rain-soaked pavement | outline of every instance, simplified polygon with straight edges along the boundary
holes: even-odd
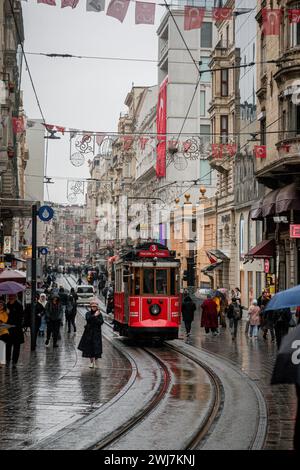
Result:
[[[59,343],[59,348],[45,347],[45,341],[44,337],[38,337],[36,351],[30,353],[30,335],[26,336],[26,340],[22,348],[20,358],[16,369],[0,365],[0,449],[25,449],[41,440],[53,435],[63,428],[90,414],[112,399],[127,382],[131,374],[131,367],[129,361],[105,339],[103,344],[104,352],[99,369],[91,370],[88,366],[89,360],[81,357],[81,353],[77,348],[85,322],[81,316],[77,314],[77,334],[67,334],[65,327],[61,328],[62,339]]]
[[[260,336],[257,340],[249,339],[245,333],[245,319],[240,322],[238,334],[236,341],[232,341],[229,329],[220,328],[220,336],[205,335],[203,328],[200,328],[200,315],[198,307],[192,327],[189,343],[195,347],[209,352],[220,357],[220,359],[228,361],[249,377],[258,386],[262,393],[266,402],[268,418],[267,425],[267,433],[264,448],[269,450],[273,449],[288,450],[293,449],[293,438],[297,404],[296,394],[293,385],[270,385],[270,380],[277,352],[276,344],[272,343],[270,338],[266,341]],[[181,336],[185,339],[184,328],[181,328]],[[243,406],[247,406],[246,402]]]
[[[39,337],[35,353],[30,352],[30,339],[29,334],[23,346],[17,370],[0,366],[0,449],[26,449],[32,446],[37,448],[41,440],[46,441],[52,437],[61,433],[63,428],[69,427],[76,430],[77,424],[110,401],[128,382],[132,374],[131,364],[120,351],[112,346],[110,341],[104,340],[104,352],[99,369],[91,371],[88,367],[88,360],[82,358],[77,346],[85,321],[79,313],[77,319],[77,335],[69,334],[62,328],[62,340],[58,349],[45,348],[44,338]],[[267,433],[264,448],[269,449],[292,449],[292,444],[296,406],[296,398],[293,386],[270,386],[270,379],[277,349],[275,344],[260,338],[256,341],[248,339],[244,333],[245,321],[241,322],[237,340],[233,343],[228,329],[221,329],[220,336],[205,335],[200,326],[200,315],[197,311],[192,327],[192,334],[189,340],[190,350],[194,348],[211,353],[244,374],[259,387],[265,399],[268,416]],[[206,388],[201,390],[189,385],[192,367],[188,360],[181,368],[180,362],[173,361],[173,368],[179,370],[177,382],[173,383],[171,399],[176,400],[175,392],[181,389],[185,392],[176,395],[191,402],[207,395],[210,386],[204,374],[202,381]],[[166,358],[174,353],[164,351]],[[180,409],[177,405],[173,407],[177,414]],[[246,399],[243,406],[250,407]],[[180,336],[185,339],[183,328]],[[153,425],[157,426],[154,413]]]

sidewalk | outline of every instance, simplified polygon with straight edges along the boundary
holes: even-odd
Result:
[[[270,381],[277,352],[277,348],[275,343],[271,343],[270,338],[265,342],[260,335],[259,340],[249,339],[245,334],[245,319],[240,322],[237,340],[232,342],[229,328],[220,328],[220,335],[214,337],[210,334],[205,336],[204,328],[200,328],[200,314],[198,307],[192,327],[191,336],[189,340],[189,344],[201,349],[205,350],[229,361],[236,366],[252,380],[255,381],[265,397],[268,413],[268,430],[265,445],[265,449],[274,450],[284,450],[293,449],[293,438],[297,404],[296,395],[293,385],[281,385],[271,386]],[[181,328],[181,336],[185,338],[183,325]]]
[[[62,339],[59,343],[59,348],[45,347],[45,338],[38,336],[36,351],[30,352],[30,335],[26,335],[25,343],[22,347],[19,362],[16,369],[5,367],[0,367],[0,449],[25,449],[94,411],[112,399],[127,382],[131,374],[131,368],[129,362],[103,337],[103,348],[104,352],[98,369],[89,369],[89,360],[82,357],[81,353],[77,348],[85,322],[81,315],[77,314],[76,320],[77,326],[77,334],[67,334],[65,326],[61,328]]]

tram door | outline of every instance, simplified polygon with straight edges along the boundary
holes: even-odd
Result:
[[[129,305],[130,299],[129,301],[130,289],[130,283],[131,275],[130,277],[131,272],[124,266],[123,274],[123,278],[124,304],[124,320],[127,325],[129,322]]]

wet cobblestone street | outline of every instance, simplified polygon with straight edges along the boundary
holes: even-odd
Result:
[[[67,334],[65,326],[61,328],[62,339],[59,343],[59,348],[53,349],[52,344],[48,349],[44,346],[44,337],[38,337],[36,351],[30,353],[30,334],[27,335],[25,343],[22,347],[18,367],[14,369],[4,366],[0,367],[0,449],[25,449],[94,411],[113,398],[127,382],[131,374],[131,367],[128,361],[104,338],[104,352],[98,369],[93,370],[89,369],[89,360],[81,357],[81,353],[77,348],[85,322],[79,313],[76,318],[77,328],[77,334]]]
[[[293,449],[293,438],[297,403],[295,390],[293,385],[270,385],[270,381],[277,352],[277,348],[275,343],[271,343],[270,338],[265,342],[260,334],[258,340],[249,339],[245,333],[245,321],[240,322],[237,340],[232,342],[229,328],[220,328],[220,335],[214,337],[210,334],[206,335],[203,328],[200,328],[200,318],[199,307],[192,326],[191,337],[188,343],[196,347],[207,351],[229,361],[236,366],[252,380],[255,381],[262,392],[266,401],[268,416],[268,423],[265,449],[272,450],[278,449],[285,450]],[[181,336],[185,338],[183,326],[181,327]]]

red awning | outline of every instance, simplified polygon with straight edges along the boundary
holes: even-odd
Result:
[[[270,258],[275,256],[275,249],[276,245],[274,239],[270,239],[272,240],[264,240],[262,241],[248,252],[245,256],[245,257],[250,258]]]

